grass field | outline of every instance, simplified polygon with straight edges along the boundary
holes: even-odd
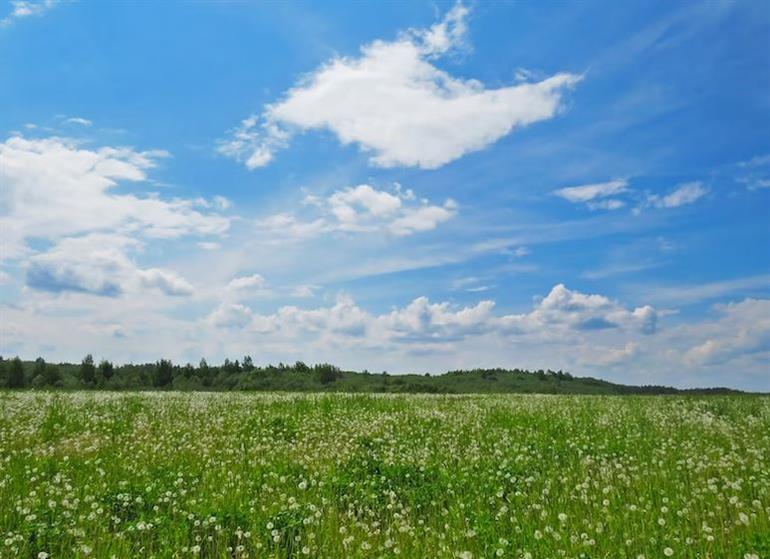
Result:
[[[0,557],[230,557],[591,558],[770,558],[770,397],[698,397],[329,395],[165,393],[62,393],[0,392]]]

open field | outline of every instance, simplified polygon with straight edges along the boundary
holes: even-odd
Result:
[[[643,397],[488,395],[483,396],[238,394],[234,393],[63,393],[3,392],[0,398],[0,557],[359,557],[672,558],[770,558],[770,397]]]

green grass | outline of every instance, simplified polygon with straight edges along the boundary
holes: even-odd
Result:
[[[0,397],[0,557],[190,557],[375,557],[664,558],[668,547],[675,558],[770,558],[770,398],[746,396],[693,397],[689,396],[647,397],[520,395],[398,395],[78,392],[70,393],[1,392]]]

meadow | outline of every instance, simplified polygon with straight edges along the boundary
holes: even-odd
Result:
[[[99,557],[336,558],[359,557],[452,558],[659,558],[767,559],[770,555],[770,397],[750,396],[391,395],[137,392],[21,392],[0,392],[0,557]]]

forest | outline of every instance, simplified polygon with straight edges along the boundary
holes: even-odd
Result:
[[[179,365],[165,358],[153,363],[116,365],[108,360],[95,361],[90,353],[79,363],[48,363],[41,356],[33,361],[24,361],[18,357],[7,359],[0,357],[0,386],[11,389],[66,390],[97,390],[264,391],[457,394],[468,393],[614,394],[738,394],[742,391],[721,387],[680,389],[660,385],[630,386],[590,377],[577,377],[561,370],[488,369],[454,370],[439,374],[390,374],[386,371],[375,373],[368,371],[347,371],[327,363],[311,365],[298,361],[293,364],[284,364],[257,366],[250,355],[236,360],[225,359],[221,365],[211,365],[203,358],[196,366],[190,363]]]

